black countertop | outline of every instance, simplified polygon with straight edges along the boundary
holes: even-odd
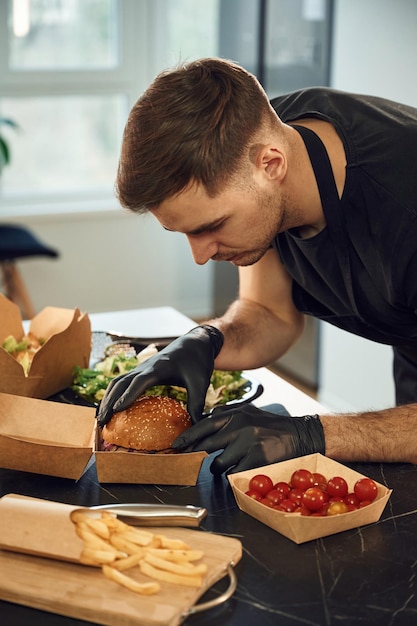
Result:
[[[226,478],[214,479],[209,470],[210,457],[204,461],[197,485],[193,487],[146,485],[99,485],[93,463],[78,482],[0,469],[0,494],[14,493],[85,506],[108,503],[137,501],[147,503],[190,504],[207,507],[208,515],[202,524],[202,531],[211,531],[240,539],[243,546],[243,556],[236,568],[238,587],[234,595],[225,605],[185,619],[185,625],[248,626],[350,626],[354,624],[393,626],[409,626],[417,624],[417,466],[405,464],[350,464],[352,468],[391,488],[393,492],[379,522],[299,545],[282,536],[238,509]],[[0,601],[1,623],[8,626],[74,626],[88,623]],[[228,582],[224,578],[200,600],[213,598],[226,588]]]

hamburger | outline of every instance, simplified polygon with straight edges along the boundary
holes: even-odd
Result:
[[[181,433],[192,425],[190,416],[181,402],[166,396],[152,396],[142,395],[127,409],[115,413],[102,430],[103,444],[103,451],[126,450],[146,453],[166,453],[173,452],[171,444]]]

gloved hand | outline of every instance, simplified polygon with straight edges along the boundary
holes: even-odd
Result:
[[[212,452],[223,449],[224,451],[215,457],[210,467],[211,471],[215,476],[227,471],[233,473],[317,452],[324,454],[325,448],[324,432],[318,415],[309,415],[301,417],[292,417],[277,415],[249,404],[232,408],[225,406],[216,408],[210,416],[181,434],[173,443],[173,448],[186,451],[203,451]]]
[[[186,387],[188,394],[187,409],[193,422],[201,419],[207,391],[214,366],[214,360],[220,351],[223,344],[223,335],[218,329],[209,325],[200,325],[172,342],[160,352],[147,360],[131,371],[112,380],[109,385],[98,409],[97,418],[99,426],[105,425],[112,416],[113,412],[126,409],[148,388],[157,385],[170,384]]]

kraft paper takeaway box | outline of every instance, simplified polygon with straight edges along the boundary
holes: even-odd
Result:
[[[87,314],[81,313],[79,309],[70,309],[46,307],[30,321],[30,326],[26,333],[23,326],[19,307],[0,293],[0,392],[22,396],[45,399],[71,385],[74,366],[88,367],[91,350],[91,325]],[[13,336],[18,342],[30,333],[43,343],[34,355],[27,373],[21,363],[1,346],[7,337]]]

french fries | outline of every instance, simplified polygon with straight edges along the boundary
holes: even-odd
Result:
[[[204,557],[202,550],[193,550],[183,541],[131,526],[119,520],[111,513],[104,511],[96,518],[97,514],[74,510],[70,517],[75,526],[75,531],[84,544],[80,556],[80,563],[88,566],[99,567],[106,578],[140,595],[153,595],[161,590],[160,582],[164,582],[198,588],[202,586],[207,567],[205,563],[195,563]],[[140,582],[123,572],[136,568],[139,574],[152,579],[152,581]]]

